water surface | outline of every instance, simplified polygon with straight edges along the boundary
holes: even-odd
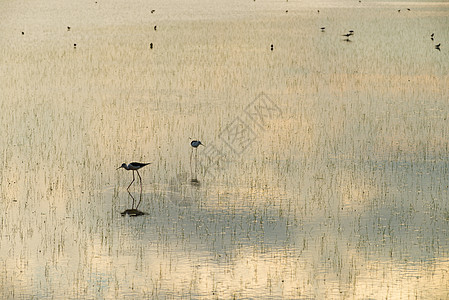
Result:
[[[182,298],[205,299],[446,299],[449,291],[448,117],[449,113],[448,4],[436,2],[344,2],[206,1],[173,2],[85,1],[0,1],[0,45],[0,151],[3,165],[0,175],[0,297],[7,299],[51,298],[62,299],[165,299]],[[116,167],[131,161],[153,162],[140,171],[144,183],[142,196],[137,182],[126,192],[133,175]],[[133,198],[142,200],[138,209],[148,214],[138,217],[122,217],[120,213],[133,206]],[[190,147],[190,139],[200,139],[206,146],[195,151]],[[355,34],[345,41],[343,35],[351,29]],[[433,47],[441,42],[441,52]]]

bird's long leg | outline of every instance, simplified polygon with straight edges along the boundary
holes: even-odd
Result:
[[[197,177],[197,168],[198,154],[198,150],[199,149],[195,148],[195,174],[194,172],[195,176],[195,180]]]
[[[133,200],[132,205],[132,209],[134,209],[135,200],[130,191],[128,190],[129,195],[130,195]]]
[[[192,149],[190,156],[190,166],[191,176],[193,176],[192,166],[192,162],[193,148]]]
[[[139,201],[135,209],[137,210],[140,205],[140,204],[142,200],[142,194],[141,192]]]
[[[133,179],[127,188],[128,192],[131,185],[132,185],[135,180],[134,170],[132,170],[133,178]]]
[[[142,200],[142,179],[137,169],[136,171],[140,181],[141,189],[140,198],[138,203],[136,207],[136,209],[138,208]]]
[[[141,196],[142,194],[142,179],[137,169],[136,171],[138,176],[140,180],[141,190]]]

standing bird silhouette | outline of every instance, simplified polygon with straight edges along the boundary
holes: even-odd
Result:
[[[192,140],[194,141],[190,141],[192,142],[190,143],[192,147],[196,148],[201,145],[205,146],[203,145],[205,144],[200,143],[202,142],[198,140]]]
[[[192,177],[192,182],[198,182],[197,177],[197,168],[198,154],[197,150],[200,145],[201,145],[204,147],[205,145],[200,142],[202,141],[196,140],[192,140],[190,144],[192,147],[192,151],[190,157],[190,163],[191,173],[193,173]],[[195,149],[195,165],[194,172],[192,172],[192,161],[193,149]]]
[[[128,192],[130,187],[133,183],[135,180],[134,170],[135,171],[136,171],[138,176],[140,180],[141,188],[141,194],[142,192],[142,179],[138,171],[141,168],[151,163],[142,163],[136,162],[132,162],[129,164],[124,163],[119,167],[117,169],[123,168],[126,170],[132,170],[133,175],[133,179],[127,188]]]

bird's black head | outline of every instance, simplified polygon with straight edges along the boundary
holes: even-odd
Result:
[[[127,164],[125,163],[124,163],[119,167],[118,166],[117,170],[121,168],[125,168],[126,169],[127,168]]]

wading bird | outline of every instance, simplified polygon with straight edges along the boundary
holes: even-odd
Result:
[[[440,47],[441,43],[440,43],[436,45],[435,44],[435,49],[439,50],[440,51],[441,51]]]
[[[140,180],[141,188],[141,194],[142,192],[142,180],[138,170],[139,169],[151,163],[142,163],[136,162],[132,162],[129,164],[123,163],[117,170],[121,168],[123,168],[127,170],[132,170],[133,172],[133,179],[132,181],[127,188],[128,192],[131,185],[132,185],[135,180],[134,170],[135,171],[136,171],[138,176]]]
[[[194,141],[190,141],[192,142],[190,143],[192,147],[196,148],[201,145],[205,146],[203,145],[205,144],[200,143],[202,142],[198,140],[192,140]]]
[[[193,147],[190,155],[190,165],[192,177],[192,182],[198,182],[197,177],[197,170],[198,154],[197,150],[200,145],[203,145],[204,148],[206,146],[200,142],[202,141],[196,140],[192,140],[190,144]],[[192,162],[193,148],[195,149],[195,165],[194,172],[192,172]]]

